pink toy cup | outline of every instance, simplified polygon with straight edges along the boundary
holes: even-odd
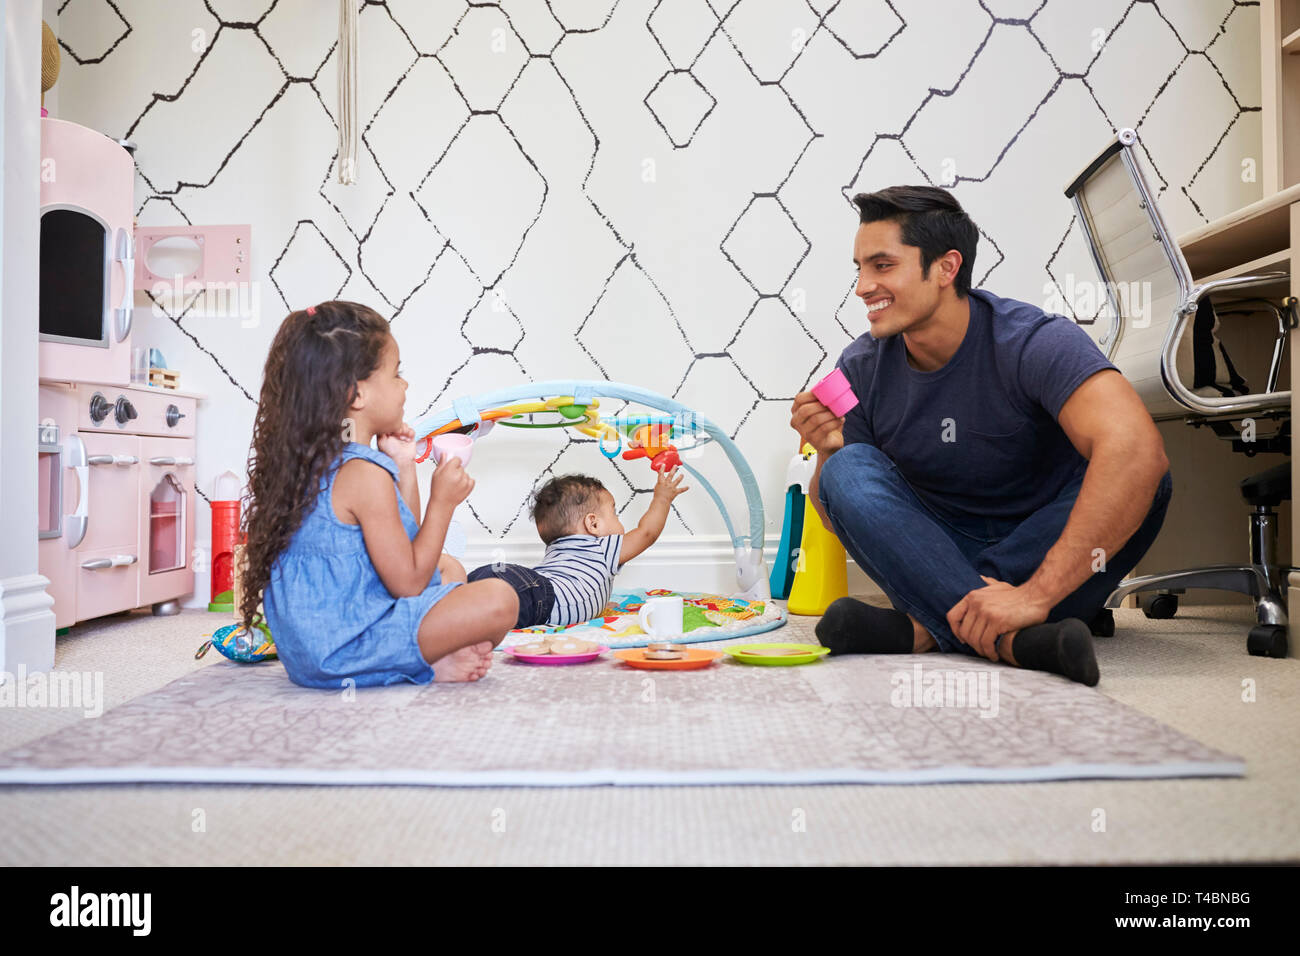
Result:
[[[472,453],[473,441],[469,436],[457,433],[449,433],[433,437],[432,445],[432,456],[438,465],[449,457],[455,457],[459,458],[463,467],[467,467]]]
[[[813,387],[811,391],[818,400],[836,415],[842,417],[859,402],[843,372],[837,367]]]

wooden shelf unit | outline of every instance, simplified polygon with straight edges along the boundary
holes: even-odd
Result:
[[[1300,0],[1261,0],[1260,8],[1261,60],[1262,152],[1259,174],[1265,198],[1300,182]]]

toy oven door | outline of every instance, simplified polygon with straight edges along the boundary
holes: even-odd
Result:
[[[172,600],[192,593],[194,589],[194,572],[191,559],[194,549],[195,505],[195,440],[141,437],[140,533],[141,549],[140,606]]]
[[[109,311],[112,232],[102,219],[89,210],[68,206],[55,206],[42,209],[40,224],[40,276],[39,327],[41,340],[107,349],[111,345]]]

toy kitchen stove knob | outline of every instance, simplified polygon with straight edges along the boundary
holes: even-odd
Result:
[[[124,396],[119,396],[114,407],[115,419],[119,425],[124,425],[128,422],[137,418],[138,415],[132,403]]]
[[[174,428],[185,415],[181,413],[178,407],[174,404],[168,404],[165,414],[166,424],[170,427]]]
[[[90,403],[89,411],[92,422],[96,425],[100,423],[106,418],[113,407],[105,398],[101,393],[96,392],[93,396]]]

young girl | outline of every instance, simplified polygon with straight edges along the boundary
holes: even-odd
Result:
[[[407,384],[400,375],[398,347],[385,320],[373,310],[352,302],[332,301],[291,313],[278,330],[267,358],[248,467],[249,495],[244,507],[247,563],[240,614],[246,627],[255,622],[260,599],[276,649],[292,681],[306,686],[336,688],[351,680],[356,685],[476,680],[488,672],[493,648],[516,621],[518,600],[505,581],[467,582],[459,562],[441,552],[454,509],[475,485],[456,458],[438,467],[432,479],[428,507],[422,524],[414,461],[416,435],[402,420]],[[377,435],[379,452],[368,446]]]

